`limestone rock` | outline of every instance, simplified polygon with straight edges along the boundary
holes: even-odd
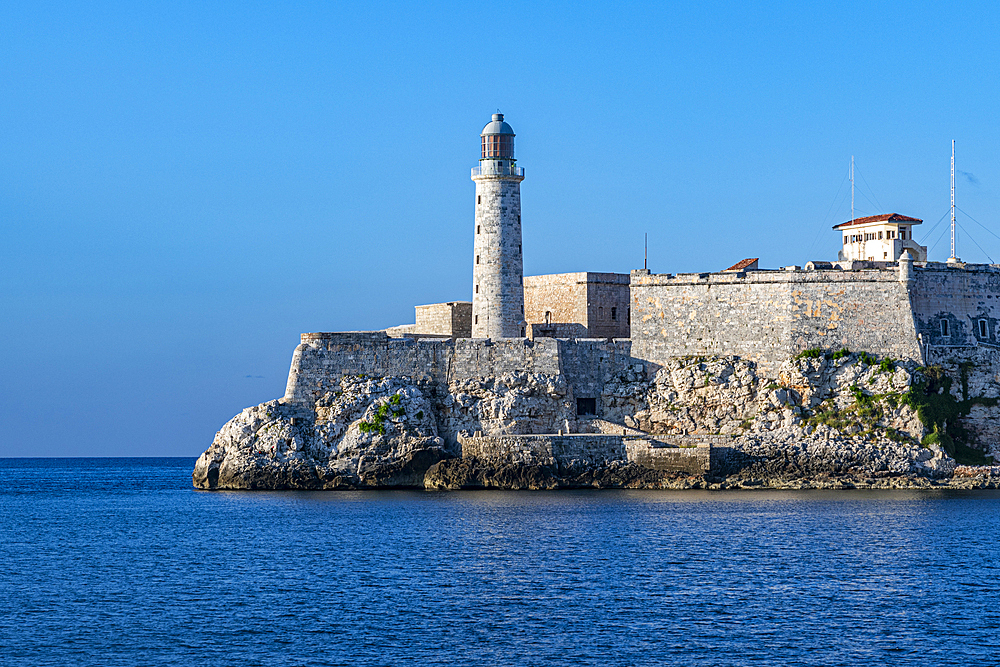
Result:
[[[434,383],[403,377],[342,376],[309,408],[272,401],[244,410],[221,428],[208,450],[198,459],[192,476],[195,487],[206,489],[493,488],[528,489],[573,488],[691,488],[709,484],[703,479],[664,474],[618,459],[586,463],[510,455],[509,460],[483,461],[460,459],[459,434],[510,435],[565,431],[640,436],[702,436],[716,438],[711,472],[716,484],[824,484],[881,485],[884,478],[941,480],[955,474],[955,462],[937,447],[920,447],[927,430],[902,399],[913,383],[925,380],[916,364],[887,361],[874,363],[871,356],[854,353],[833,359],[820,355],[786,360],[774,378],[761,377],[753,363],[734,356],[678,358],[647,374],[642,366],[621,368],[606,377],[600,394],[601,418],[577,417],[575,397],[564,376],[515,371],[493,377]],[[967,422],[972,433],[988,434],[1000,411],[987,400],[973,406]],[[999,393],[999,389],[978,378],[977,391]]]

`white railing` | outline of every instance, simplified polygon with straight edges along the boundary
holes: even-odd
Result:
[[[511,176],[524,177],[524,168],[516,166],[507,166],[503,167],[489,166],[485,167],[481,165],[476,167],[472,168],[472,177],[483,176]]]

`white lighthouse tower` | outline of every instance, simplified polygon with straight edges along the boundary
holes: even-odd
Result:
[[[521,224],[520,183],[524,178],[524,170],[516,165],[514,154],[514,132],[501,113],[496,113],[482,131],[480,165],[472,170],[472,179],[476,184],[472,338],[501,338],[525,336]]]

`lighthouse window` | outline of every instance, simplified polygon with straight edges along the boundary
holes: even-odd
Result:
[[[988,338],[988,322],[984,319],[980,319],[978,322],[980,334],[980,338]]]
[[[478,254],[476,257],[476,263],[477,265],[480,264],[480,257]]]
[[[474,324],[478,324],[478,315],[475,315],[474,318]]]
[[[945,319],[940,320],[941,332],[941,336],[949,336],[949,322]]]
[[[481,204],[481,195],[477,195],[477,205]]]
[[[476,227],[476,233],[479,234],[480,234],[481,228],[480,224],[479,226],[478,224]]]
[[[479,286],[477,283],[475,286],[475,293],[479,294]]]

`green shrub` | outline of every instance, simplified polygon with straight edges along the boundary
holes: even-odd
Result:
[[[958,442],[954,444],[955,449],[954,458],[959,465],[963,465],[980,466],[993,464],[993,458],[984,454],[983,452]]]
[[[851,354],[849,349],[845,347],[837,351],[831,353],[829,358],[833,360],[837,360],[848,356]]]
[[[877,361],[874,355],[872,355],[866,352],[861,352],[858,356],[858,360],[868,366],[872,366],[876,364]]]
[[[818,358],[824,355],[824,350],[821,348],[810,348],[803,351],[794,356],[795,359],[810,358]]]
[[[394,394],[390,397],[389,402],[393,405],[399,405],[401,401],[401,395],[397,393],[395,394]]]
[[[894,371],[896,367],[896,361],[890,358],[884,358],[880,363],[878,367],[878,373],[890,373]]]
[[[997,398],[967,398],[967,381],[964,376],[967,370],[963,367],[963,401],[958,401],[950,392],[953,381],[939,365],[921,368],[924,380],[912,384],[908,392],[902,396],[902,402],[915,410],[922,424],[932,431],[920,441],[925,446],[938,444],[961,465],[986,465],[987,458],[981,451],[969,446],[970,434],[959,422],[961,417],[969,414],[973,405],[996,406]]]

